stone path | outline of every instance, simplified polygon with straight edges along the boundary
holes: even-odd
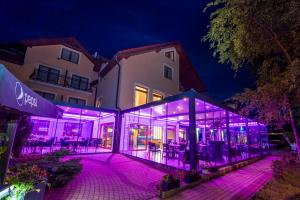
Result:
[[[266,183],[271,179],[272,175],[271,168],[271,164],[273,160],[277,159],[279,158],[273,156],[257,162],[253,164],[232,172],[223,176],[206,183],[200,185],[196,187],[182,192],[169,199],[171,200],[244,200],[251,199],[256,192]]]
[[[88,155],[82,156],[81,162],[84,166],[80,174],[68,184],[64,187],[60,189],[54,189],[46,194],[46,200],[128,200],[133,200],[150,199],[156,196],[157,192],[155,187],[156,185],[164,174],[163,172],[149,167],[137,161],[135,161],[119,154],[98,154],[96,155]]]

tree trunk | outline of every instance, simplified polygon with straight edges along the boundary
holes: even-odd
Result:
[[[293,114],[291,108],[289,108],[290,122],[290,123],[292,127],[293,132],[296,145],[297,150],[298,158],[300,158],[300,149],[299,142],[299,138],[296,127],[295,122],[293,116]]]

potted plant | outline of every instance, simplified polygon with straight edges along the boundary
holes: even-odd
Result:
[[[170,174],[168,174],[162,177],[164,178],[160,181],[159,188],[160,191],[168,191],[175,188],[179,188],[180,186],[180,180],[178,176],[179,175]]]
[[[47,175],[46,171],[41,169],[36,165],[21,165],[21,166],[9,170],[7,174],[6,181],[6,182],[12,186],[12,192],[10,196],[6,199],[15,199],[26,200],[28,199],[43,200],[45,188],[47,184]]]
[[[188,171],[184,172],[184,177],[183,179],[185,183],[191,183],[199,180],[200,178],[200,177],[197,171],[195,170],[190,170],[192,171]]]

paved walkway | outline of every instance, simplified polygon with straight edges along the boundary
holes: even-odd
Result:
[[[271,179],[272,175],[271,166],[272,161],[279,158],[274,156],[272,156],[248,166],[232,172],[223,176],[206,183],[200,185],[192,189],[190,189],[178,194],[174,197],[169,199],[174,200],[236,200],[244,200],[251,199],[256,192],[258,190],[267,182]]]
[[[79,175],[74,178],[71,182],[61,189],[52,189],[46,196],[46,200],[135,200],[158,199],[157,192],[155,187],[165,173],[147,166],[137,161],[131,159],[119,154],[98,154],[96,155],[88,155],[82,156],[83,169]],[[270,166],[272,161],[278,157],[269,157],[265,159],[236,171],[235,171],[189,190],[184,191],[171,198],[173,200],[185,200],[189,199],[202,200],[243,200],[250,199],[256,191],[270,179],[272,175]]]
[[[82,156],[81,164],[83,164],[83,168],[80,174],[75,177],[72,181],[63,188],[50,190],[46,195],[46,200],[128,200],[133,200],[150,199],[156,196],[157,192],[155,187],[156,185],[164,174],[163,172],[149,167],[137,161],[135,161],[119,154],[99,154],[95,155],[88,155]]]

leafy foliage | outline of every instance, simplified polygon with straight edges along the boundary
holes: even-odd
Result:
[[[11,170],[17,170],[23,168],[29,168],[36,165],[47,173],[47,180],[51,187],[61,187],[68,183],[69,181],[73,179],[75,175],[81,171],[82,167],[80,163],[80,159],[75,159],[61,160],[68,154],[68,150],[57,151],[52,153],[40,156],[41,155],[35,156],[24,156],[20,158],[16,158],[11,161]]]
[[[290,155],[286,155],[280,160],[273,161],[272,167],[273,173],[273,179],[265,186],[259,191],[254,199],[265,200],[289,199],[297,199],[293,197],[300,193],[300,162],[294,157]]]
[[[21,116],[19,120],[15,138],[12,152],[14,157],[20,157],[22,152],[22,150],[27,141],[29,137],[32,132],[32,129],[33,125],[29,116],[23,115],[25,116]]]
[[[211,20],[208,33],[202,40],[210,42],[210,46],[213,50],[215,56],[218,56],[220,63],[230,63],[234,71],[238,71],[241,67],[251,67],[257,73],[256,90],[247,89],[244,93],[238,94],[235,98],[240,104],[242,108],[241,112],[246,115],[255,117],[274,127],[279,128],[286,124],[290,124],[293,130],[294,137],[298,148],[298,154],[300,158],[300,150],[297,126],[299,124],[300,96],[300,0],[216,0],[208,4],[206,9],[215,9],[211,15]]]

